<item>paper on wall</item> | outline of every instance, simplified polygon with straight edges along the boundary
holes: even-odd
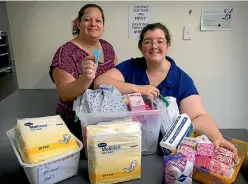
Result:
[[[140,33],[143,28],[144,27],[152,21],[151,18],[151,10],[149,5],[139,4],[130,4],[129,7],[129,38],[139,38]]]
[[[220,7],[216,6],[218,7],[206,7],[202,8],[201,23],[201,30],[204,31],[217,30],[221,31],[226,30],[230,30],[231,23],[233,11],[233,8],[231,8],[227,6]]]

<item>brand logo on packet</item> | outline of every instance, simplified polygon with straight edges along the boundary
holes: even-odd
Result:
[[[108,154],[113,153],[113,152],[121,149],[121,145],[111,145],[113,146],[108,146],[102,147],[102,154]]]
[[[33,125],[33,123],[29,122],[27,123],[24,124],[24,125],[29,127],[31,131],[40,130],[45,127],[47,127],[47,124]]]
[[[183,173],[177,180],[181,182],[183,182],[187,177],[187,175],[186,177]]]
[[[100,143],[96,146],[101,147],[106,147],[107,145],[107,143]]]

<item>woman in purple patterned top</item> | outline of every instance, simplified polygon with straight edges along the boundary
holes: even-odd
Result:
[[[79,10],[78,17],[73,22],[73,39],[60,46],[54,56],[50,69],[50,74],[52,81],[56,84],[60,98],[59,98],[56,109],[56,113],[60,115],[75,136],[76,136],[82,141],[81,126],[79,121],[75,123],[75,114],[72,109],[74,100],[79,96],[84,93],[85,90],[92,87],[92,84],[95,78],[110,69],[114,67],[117,62],[115,52],[111,44],[100,38],[103,34],[104,28],[104,19],[105,21],[103,10],[97,4],[87,4]],[[100,60],[97,67],[94,61],[95,57],[93,54],[93,49],[100,49],[102,52]]]

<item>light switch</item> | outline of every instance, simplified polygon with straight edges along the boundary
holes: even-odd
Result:
[[[189,26],[185,26],[183,30],[183,40],[191,40],[192,38],[192,28]]]

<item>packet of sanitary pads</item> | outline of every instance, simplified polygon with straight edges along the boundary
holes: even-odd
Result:
[[[162,182],[164,184],[188,184],[192,183],[192,182],[193,162],[189,161],[182,153],[177,153],[172,155],[166,156],[163,157],[163,175]]]
[[[160,143],[160,145],[164,154],[164,155],[168,155],[172,153],[176,153],[177,152],[177,148],[180,143],[185,136],[189,136],[193,131],[193,126],[189,117],[187,114],[182,114],[178,116],[172,125],[170,129],[166,135],[165,135]]]
[[[32,118],[28,118],[18,119],[15,128],[15,138],[17,145],[18,150],[24,162],[28,164],[32,164],[44,161],[78,149],[79,147],[75,138],[59,115],[55,115],[57,116],[52,116]]]
[[[118,183],[121,182],[137,179],[141,177],[141,124],[137,121],[119,120],[119,122],[112,123],[108,122],[104,123],[100,123],[96,125],[91,125],[87,126],[87,143],[88,157],[89,177],[92,184]]]

